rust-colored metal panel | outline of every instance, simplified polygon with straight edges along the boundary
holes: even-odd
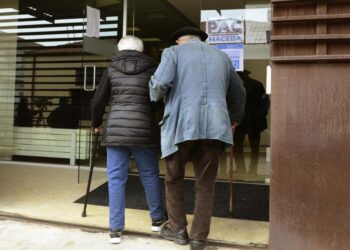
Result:
[[[282,16],[298,16],[310,14],[316,14],[316,2],[314,1],[294,1],[296,2],[285,3],[278,5],[274,5],[273,13],[275,17]]]
[[[331,0],[329,1],[328,2],[328,7],[327,7],[329,15],[330,14],[349,14],[350,2],[349,0]]]
[[[350,249],[350,104],[350,64],[273,64],[272,115],[271,131],[272,159],[270,219],[270,249],[297,250],[328,250],[333,249],[337,250]]]
[[[302,0],[298,1],[286,0],[273,0],[273,15],[278,14],[278,19],[273,19],[272,42],[272,64],[271,147],[272,165],[270,195],[270,250],[350,250],[350,54],[349,24],[350,0]],[[298,35],[310,29],[308,40],[297,40]],[[295,28],[306,22],[308,27],[301,31]],[[299,8],[304,2],[308,9],[303,11]],[[339,35],[337,39],[328,34]],[[278,35],[284,34],[282,41]],[[310,27],[314,28],[312,33]]]
[[[274,56],[281,56],[288,55],[292,56],[311,55],[315,55],[316,51],[316,41],[306,41],[295,43],[288,41],[282,41],[275,45],[272,50]]]
[[[328,4],[327,12],[331,14],[349,14],[350,12],[350,1],[348,0],[338,0],[336,1],[330,1]],[[328,45],[328,54],[334,55],[345,54],[350,54],[350,40],[345,43],[342,41],[336,41],[334,42],[329,42]],[[327,30],[329,34],[350,34],[350,21],[345,22],[343,21],[344,22],[329,23],[327,26]]]
[[[279,28],[279,27],[274,29],[274,35],[288,35],[292,34],[297,35],[307,35],[316,34],[316,28],[315,24],[311,23],[300,22],[298,23],[284,23],[280,24],[276,23],[273,25],[277,26],[279,25],[283,25],[283,27]]]

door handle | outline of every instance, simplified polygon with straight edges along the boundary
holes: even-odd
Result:
[[[96,82],[96,66],[94,65],[85,65],[84,68],[84,85],[83,87],[85,91],[93,91],[95,90]],[[88,88],[87,85],[87,70],[88,68],[92,68],[93,70],[93,79],[92,88]]]

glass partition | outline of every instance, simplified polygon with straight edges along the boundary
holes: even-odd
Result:
[[[85,0],[73,1],[64,0],[56,1],[45,1],[25,0],[15,1],[5,0],[0,3],[0,113],[0,159],[78,165],[79,163],[89,161],[91,148],[89,103],[93,92],[84,91],[84,65],[95,65],[97,81],[102,69],[106,67],[110,59],[100,55],[95,51],[90,51],[84,47],[87,27],[86,10],[88,5],[100,11],[99,30],[99,39],[114,48],[117,38],[120,33],[123,1],[119,0],[101,1],[94,3]],[[89,78],[91,71],[85,77]]]
[[[206,31],[209,35],[207,42],[223,51],[229,55],[238,73],[243,80],[247,95],[245,111],[245,115],[242,124],[236,128],[234,135],[234,147],[226,152],[221,158],[219,175],[218,177],[224,179],[229,177],[238,180],[254,182],[268,182],[270,173],[270,129],[269,131],[270,117],[269,106],[270,102],[269,97],[266,93],[266,71],[269,64],[270,56],[270,46],[269,41],[271,25],[271,5],[270,1],[235,1],[221,0],[217,1],[211,0],[203,0],[201,10],[201,28]],[[232,154],[231,150],[233,150],[233,163],[230,158]]]

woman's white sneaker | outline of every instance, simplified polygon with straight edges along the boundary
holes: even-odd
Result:
[[[121,241],[122,234],[123,230],[111,230],[110,233],[110,243],[113,244],[119,244]]]
[[[163,218],[156,220],[152,220],[152,225],[151,230],[154,232],[159,232],[161,228],[161,227],[164,223],[168,221],[168,220],[167,216],[164,216]]]

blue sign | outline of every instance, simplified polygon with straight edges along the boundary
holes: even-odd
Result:
[[[243,44],[219,44],[217,45],[212,45],[215,47],[226,53],[229,57],[232,63],[232,64],[236,70],[237,71],[243,71],[243,54],[244,48]]]

